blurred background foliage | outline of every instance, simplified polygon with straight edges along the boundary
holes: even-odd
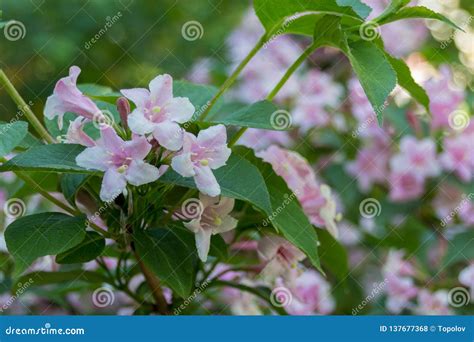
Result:
[[[177,78],[185,77],[195,59],[210,55],[222,62],[226,55],[225,38],[239,22],[242,14],[249,7],[250,1],[208,0],[121,0],[117,1],[105,0],[2,0],[0,4],[3,21],[14,20],[20,21],[26,26],[26,35],[22,40],[10,41],[0,35],[0,66],[9,76],[14,84],[27,101],[32,100],[35,113],[41,113],[45,100],[51,93],[58,78],[67,75],[69,66],[78,65],[83,70],[79,83],[98,83],[116,88],[144,85],[159,73],[166,72]],[[195,41],[186,41],[181,34],[182,25],[191,20],[199,21],[205,30],[202,38]],[[0,120],[6,120],[14,116],[16,108],[4,92],[0,92]],[[107,22],[114,22],[99,39],[96,43],[90,43],[91,39],[103,29]]]

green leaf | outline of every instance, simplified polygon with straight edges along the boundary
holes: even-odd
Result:
[[[349,271],[348,258],[347,253],[344,247],[326,230],[318,230],[318,237],[320,242],[319,249],[319,255],[323,269],[327,270],[335,276],[339,281],[343,281],[346,277]]]
[[[386,100],[397,84],[397,76],[394,70],[384,54],[375,43],[367,41],[358,41],[356,42],[348,43],[346,47],[346,53],[363,88],[377,116],[379,123],[383,121],[383,111],[386,106]]]
[[[173,95],[176,97],[187,97],[195,107],[195,112],[191,121],[195,121],[208,107],[211,100],[217,92],[217,88],[210,86],[206,85],[196,84],[186,81],[179,80],[173,82]],[[213,107],[211,113],[216,112],[220,107],[223,101],[218,101]]]
[[[407,19],[417,19],[415,18],[424,19],[429,19],[438,20],[443,22],[459,30],[464,31],[464,30],[442,14],[433,11],[425,7],[421,6],[415,6],[403,8],[398,11],[392,15],[379,22],[381,25],[400,20]]]
[[[384,20],[389,17],[394,13],[409,4],[411,0],[392,0],[391,2],[379,16],[372,21],[377,22]]]
[[[447,267],[455,263],[460,262],[471,262],[474,258],[474,231],[468,231],[456,235],[448,244],[448,249],[443,260],[443,268]]]
[[[78,89],[82,91],[84,95],[88,96],[94,100],[97,100],[115,105],[117,100],[121,95],[119,92],[115,92],[111,87],[106,86],[94,84],[79,84]]]
[[[75,160],[77,155],[81,153],[85,149],[83,146],[74,144],[52,144],[48,145],[44,145],[36,146],[16,156],[7,162],[0,166],[0,172],[11,171],[27,171],[50,172],[81,173],[94,173],[94,171],[87,170],[82,168],[77,165]]]
[[[95,272],[80,270],[73,270],[75,271],[55,272],[51,272],[39,271],[26,274],[22,276],[18,279],[13,287],[13,289],[20,287],[26,290],[31,287],[55,284],[62,284],[65,282],[70,282],[74,283],[78,282],[82,282],[95,284],[99,284],[107,282],[106,278],[100,274]]]
[[[105,239],[101,235],[96,232],[91,231],[87,231],[83,241],[81,243],[70,249],[57,255],[56,258],[56,262],[59,264],[65,264],[82,263],[90,261],[101,255],[104,250],[105,246]]]
[[[136,250],[138,255],[143,262],[159,277],[160,281],[167,285],[178,295],[184,298],[190,294],[194,286],[198,259],[194,241],[194,234],[184,229],[174,227],[170,229],[164,228],[134,231],[133,237]]]
[[[23,217],[16,220],[8,226],[5,232],[5,238],[8,250],[13,255],[16,265],[15,273],[20,274],[36,259],[43,256],[59,254],[77,245],[84,239],[85,233],[86,221],[84,217],[74,217],[59,213],[43,213]]]
[[[311,19],[318,19],[317,14],[328,14],[352,18],[360,22],[370,14],[370,7],[357,0],[327,0],[323,1],[315,0],[298,1],[290,0],[254,0],[254,5],[255,11],[261,22],[265,28],[269,39],[272,34],[293,33],[313,36],[315,22]]]
[[[261,209],[268,211],[271,207],[269,194],[264,179],[257,168],[243,157],[232,153],[226,165],[214,171],[214,174],[221,188],[223,196],[239,199],[250,203]],[[179,186],[196,189],[195,183],[192,177],[184,178],[172,170],[169,170],[158,180],[164,183],[179,185]]]
[[[344,35],[341,28],[341,18],[336,16],[330,15],[325,15],[320,17],[321,18],[316,21],[316,25],[314,29],[313,44],[317,46],[330,46],[334,47],[339,48],[343,45],[344,39]]]
[[[397,75],[398,84],[406,90],[411,96],[414,99],[423,106],[428,113],[430,112],[430,101],[428,96],[425,90],[419,85],[415,81],[412,76],[409,68],[406,64],[402,59],[398,59],[386,54],[386,56]]]
[[[213,235],[211,239],[211,244],[210,246],[209,255],[215,257],[224,262],[228,259],[229,254],[228,247],[226,243],[223,238],[219,235]]]
[[[63,194],[66,199],[71,205],[75,207],[76,205],[75,201],[76,195],[80,188],[86,183],[88,179],[88,175],[82,174],[64,174],[61,179],[61,189]]]
[[[234,112],[230,112],[226,111],[226,106],[223,106],[215,115],[205,120],[208,122],[218,124],[231,125],[243,127],[248,127],[272,130],[287,130],[291,128],[289,124],[292,120],[287,113],[282,111],[279,117],[278,108],[272,102],[264,100],[244,107]],[[277,121],[279,118],[285,120],[281,122]]]
[[[295,196],[289,188],[284,180],[274,172],[272,166],[254,155],[253,151],[247,148],[239,147],[234,151],[248,160],[259,169],[266,183],[271,202],[271,208],[268,209],[260,208],[268,217],[275,228],[290,242],[304,252],[315,267],[322,271],[320,264],[318,253],[318,238],[315,229],[304,212]]]
[[[10,153],[15,148],[22,143],[28,132],[28,123],[21,121],[16,121],[16,122],[4,124],[0,124],[0,157],[3,157]]]

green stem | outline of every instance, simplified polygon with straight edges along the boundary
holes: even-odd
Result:
[[[9,95],[14,101],[33,127],[37,132],[46,142],[51,143],[55,142],[48,132],[32,111],[28,104],[26,103],[13,85],[4,72],[0,68],[0,84],[4,86],[6,90]]]
[[[201,121],[205,121],[205,117],[206,118],[217,101],[227,90],[236,80],[242,71],[245,67],[250,61],[265,44],[267,40],[267,36],[265,33],[259,40],[252,50],[248,54],[244,59],[237,67],[231,75],[227,79],[220,88],[217,93],[210,101],[205,111],[201,114],[200,119]]]
[[[277,84],[267,96],[266,99],[268,101],[272,101],[291,76],[308,57],[320,46],[317,44],[312,44],[307,47],[303,53],[289,68]],[[242,127],[232,138],[229,143],[229,147],[233,147],[249,127]]]

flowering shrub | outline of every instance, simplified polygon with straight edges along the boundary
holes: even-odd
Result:
[[[1,71],[0,80],[39,137],[28,134],[28,125],[21,121],[0,126],[3,182],[13,184],[16,176],[28,185],[31,194],[42,196],[49,204],[35,196],[28,202],[28,209],[36,204],[38,210],[26,215],[26,204],[11,191],[0,191],[5,223],[4,239],[8,253],[2,254],[2,276],[11,289],[38,295],[23,299],[34,313],[71,309],[72,313],[165,314],[341,314],[380,313],[450,314],[467,312],[474,285],[472,245],[474,152],[467,147],[474,139],[474,129],[470,122],[471,105],[464,90],[451,88],[452,74],[447,64],[428,80],[418,81],[417,64],[402,57],[418,48],[428,31],[420,21],[405,27],[394,24],[401,19],[434,19],[456,29],[462,29],[443,15],[405,0],[392,0],[385,8],[375,1],[372,8],[359,1],[329,1],[254,0],[254,10],[247,13],[241,26],[228,37],[233,70],[219,89],[211,85],[213,60],[198,61],[187,81],[178,81],[166,74],[150,79],[148,87],[116,90],[98,85],[77,84],[81,69],[75,65],[58,81],[44,108],[45,125],[38,120]],[[399,27],[413,28],[412,41],[395,44]],[[344,76],[313,66],[321,57]],[[7,293],[3,310],[22,312]],[[44,175],[52,178],[53,189],[42,187]],[[38,309],[49,300],[52,309]]]

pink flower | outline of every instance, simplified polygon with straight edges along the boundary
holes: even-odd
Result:
[[[234,229],[237,225],[238,221],[229,215],[234,206],[234,199],[222,197],[220,199],[217,197],[211,197],[201,194],[199,196],[202,206],[201,210],[199,210],[198,217],[189,222],[185,222],[184,225],[195,234],[196,246],[200,259],[204,262],[206,262],[210,247],[211,236],[214,235],[227,232]]]
[[[69,76],[61,79],[57,82],[54,90],[53,95],[49,96],[46,102],[44,113],[45,117],[51,120],[58,116],[58,124],[61,129],[63,125],[63,117],[66,112],[71,112],[82,116],[87,119],[91,120],[98,115],[102,115],[101,111],[92,100],[85,96],[76,86],[77,79],[81,71],[79,67],[73,65],[69,70]]]
[[[292,143],[292,141],[287,131],[277,131],[265,130],[253,128],[248,128],[238,142],[238,144],[249,147],[256,151],[261,151],[259,150],[265,149],[274,144],[285,147],[289,147]]]
[[[453,314],[449,307],[448,291],[444,290],[439,290],[433,293],[423,289],[419,292],[418,297],[418,306],[416,309],[416,313],[420,315],[448,315]]]
[[[346,169],[350,175],[354,176],[358,180],[358,185],[362,192],[366,192],[370,190],[374,183],[380,183],[385,182],[388,171],[388,161],[389,155],[386,151],[374,146],[375,147],[367,147],[358,151],[356,160],[347,164]]]
[[[461,134],[460,136],[445,138],[444,143],[444,152],[440,157],[441,164],[445,170],[455,172],[458,177],[465,182],[469,182],[472,178],[474,174],[474,154],[469,147],[472,143],[474,135],[468,134]]]
[[[226,142],[227,138],[226,130],[223,125],[217,125],[200,131],[197,137],[190,133],[184,132],[184,139],[183,148],[172,160],[172,168],[183,177],[194,177],[197,188],[203,193],[210,196],[216,196],[220,195],[221,191],[220,187],[212,171],[225,165],[232,151],[227,146]]]
[[[471,290],[471,294],[473,290],[474,292],[474,263],[471,263],[469,266],[462,270],[460,274],[459,275],[459,282],[465,286],[469,287]]]
[[[314,127],[329,125],[331,117],[328,112],[328,108],[338,108],[343,91],[342,86],[334,82],[332,78],[329,74],[315,70],[311,70],[306,75],[301,84],[300,93],[296,100],[295,107],[292,112],[294,121],[305,132]]]
[[[329,283],[319,274],[313,270],[307,270],[296,279],[294,286],[290,286],[293,298],[285,308],[291,315],[300,315],[329,314],[335,309],[335,302],[331,295],[331,291]]]
[[[412,264],[408,261],[404,259],[404,252],[400,250],[390,250],[382,270],[387,285],[386,290],[388,296],[386,304],[388,311],[395,313],[399,313],[404,309],[410,307],[410,300],[417,296],[418,290],[414,283],[413,279],[411,277],[415,274],[415,270]]]
[[[405,253],[401,250],[397,250],[391,249],[388,254],[386,261],[383,267],[383,271],[385,275],[393,274],[399,276],[413,276],[415,273],[415,269],[412,264],[408,261],[404,259]]]
[[[177,151],[182,147],[184,130],[178,124],[187,122],[192,116],[195,110],[188,98],[180,97],[173,97],[173,81],[170,75],[159,75],[150,82],[149,87],[150,90],[142,88],[126,89],[120,90],[123,95],[135,103],[136,108],[128,117],[128,124],[132,132],[141,135],[152,133],[154,137],[161,145],[170,150]]]
[[[78,165],[87,169],[105,171],[100,196],[103,201],[112,201],[125,190],[127,183],[137,186],[153,182],[159,178],[160,172],[157,168],[143,161],[150,151],[152,146],[147,142],[145,137],[134,136],[131,141],[123,141],[112,128],[108,127],[101,130],[101,138],[96,142],[96,146],[87,148],[75,158]]]
[[[337,228],[335,222],[338,216],[336,213],[336,204],[331,194],[330,188],[326,185],[321,185],[317,182],[315,173],[306,160],[296,152],[291,151],[272,145],[267,149],[256,154],[262,159],[271,164],[275,172],[285,180],[288,186],[294,193],[298,199],[304,211],[312,223],[317,226],[325,226],[332,235],[337,237]]]
[[[79,144],[88,147],[96,146],[94,140],[86,134],[83,130],[85,124],[87,120],[82,117],[78,117],[73,121],[71,121],[66,135],[66,142],[74,144]]]
[[[422,195],[424,191],[424,179],[418,175],[411,172],[405,171],[400,171],[398,172],[391,172],[389,176],[390,190],[389,196],[392,201],[399,202],[407,201],[415,199]]]
[[[440,174],[440,166],[437,160],[436,153],[436,144],[430,139],[417,140],[417,139],[411,136],[406,136],[401,139],[400,146],[400,153],[393,156],[390,162],[391,170],[394,172],[400,172],[407,171],[423,178],[428,177],[434,177]]]
[[[266,235],[258,242],[258,251],[260,256],[266,263],[266,265],[262,271],[262,277],[266,280],[272,282],[279,277],[283,277],[289,281],[292,279],[297,268],[298,262],[302,261],[307,257],[301,251],[285,239],[275,235]]]
[[[434,129],[443,128],[450,128],[449,121],[449,116],[464,100],[465,95],[464,91],[453,89],[450,83],[452,77],[450,68],[446,65],[443,65],[440,69],[440,74],[439,78],[429,80],[426,84],[425,87],[430,99],[430,109],[433,116],[431,124]]]

